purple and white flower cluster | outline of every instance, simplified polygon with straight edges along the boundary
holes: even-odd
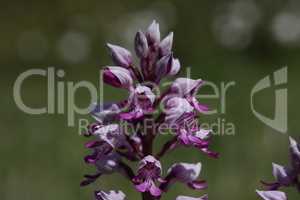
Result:
[[[200,190],[207,188],[207,182],[199,179],[202,167],[201,163],[185,163],[179,162],[172,165],[163,177],[161,158],[169,152],[179,146],[194,147],[210,157],[217,158],[219,153],[211,151],[209,147],[212,131],[201,129],[198,123],[198,114],[207,111],[207,107],[199,103],[195,96],[198,90],[204,82],[200,79],[194,80],[187,78],[177,78],[162,94],[157,94],[155,90],[162,79],[176,75],[181,67],[179,60],[172,53],[173,32],[161,40],[160,35],[159,24],[154,21],[148,28],[146,32],[138,31],[135,37],[135,48],[136,54],[139,59],[139,67],[134,66],[132,54],[126,49],[117,45],[107,44],[108,48],[115,66],[108,66],[103,69],[103,81],[111,86],[128,91],[128,98],[119,102],[97,105],[93,109],[91,113],[97,122],[89,125],[86,136],[93,136],[93,140],[84,145],[93,152],[85,157],[85,162],[96,167],[96,173],[91,175],[85,175],[81,185],[85,186],[95,181],[102,175],[114,173],[120,173],[125,176],[142,195],[144,200],[158,199],[176,182],[180,182],[193,189]],[[99,200],[123,200],[127,198],[122,191],[95,191],[95,198]],[[152,147],[156,137],[159,136],[165,125],[169,127],[168,131],[174,133],[172,138],[162,146],[156,153]],[[208,200],[207,194],[197,198],[185,196],[178,196],[176,200]],[[123,128],[122,123],[130,124],[133,128],[130,134]],[[137,169],[133,169],[126,163],[130,161],[139,163]],[[152,121],[150,125],[145,126],[145,121]],[[159,104],[163,109],[159,112]]]
[[[267,200],[287,200],[287,195],[283,192],[278,190],[283,187],[296,187],[299,192],[300,192],[300,182],[299,178],[300,172],[300,145],[294,139],[290,137],[290,157],[291,161],[290,166],[283,166],[273,163],[273,175],[276,180],[275,182],[269,183],[262,181],[262,184],[266,187],[266,191],[257,191],[257,193],[262,199]]]

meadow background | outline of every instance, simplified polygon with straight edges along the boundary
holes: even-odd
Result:
[[[155,1],[137,0],[128,1],[114,0],[107,1],[99,0],[84,1],[80,0],[35,0],[19,1],[14,0],[2,2],[0,16],[1,32],[0,55],[1,73],[0,86],[2,94],[0,98],[1,115],[0,119],[0,199],[5,200],[21,199],[26,200],[73,200],[92,199],[94,189],[122,189],[130,199],[139,199],[139,195],[127,181],[117,175],[102,177],[95,185],[79,189],[79,183],[84,173],[93,172],[94,168],[85,166],[82,158],[88,152],[82,147],[86,139],[78,134],[78,127],[68,127],[66,114],[29,115],[21,111],[16,105],[13,98],[13,85],[18,75],[29,69],[36,68],[46,69],[51,66],[65,70],[65,77],[58,80],[78,82],[84,79],[98,85],[100,68],[111,63],[105,46],[106,42],[118,44],[132,50],[135,32],[140,28],[145,29],[154,18],[160,23],[162,35],[166,35],[170,30],[175,32],[174,51],[184,67],[192,67],[192,77],[212,81],[220,86],[221,82],[235,81],[236,85],[229,89],[226,98],[226,113],[201,117],[202,122],[214,122],[219,118],[235,124],[235,135],[219,135],[214,137],[212,148],[221,153],[220,160],[209,159],[194,149],[179,149],[166,156],[162,163],[165,169],[176,161],[195,162],[200,160],[203,164],[202,177],[208,180],[209,186],[208,192],[210,200],[233,199],[258,200],[254,190],[261,187],[259,180],[272,180],[271,162],[282,164],[288,163],[288,135],[299,138],[299,122],[300,28],[300,3],[296,0],[237,0],[233,1],[209,0],[198,1],[166,0]],[[265,125],[254,116],[250,108],[250,91],[259,80],[284,66],[288,66],[288,84],[284,86],[288,88],[288,134],[282,134]],[[47,105],[47,83],[44,77],[32,77],[23,84],[22,95],[24,102],[34,108]],[[255,109],[272,118],[274,107],[274,87],[255,95]],[[163,199],[170,200],[181,194],[195,196],[203,194],[187,189],[183,184],[176,184]],[[105,98],[109,100],[125,98],[126,94],[110,87],[105,87]],[[76,104],[83,107],[89,104],[90,98],[87,91],[79,90],[76,96]],[[220,109],[220,99],[202,100],[213,108]],[[288,190],[290,199],[297,199],[300,195]],[[162,143],[169,136],[161,136],[157,142]],[[83,118],[91,120],[89,116],[76,115],[76,119]],[[211,93],[209,89],[204,88],[201,93]]]

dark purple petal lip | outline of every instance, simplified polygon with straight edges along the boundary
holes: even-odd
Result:
[[[99,178],[101,175],[101,173],[96,173],[98,174],[90,175],[84,175],[85,180],[83,180],[80,184],[81,188],[82,187],[86,186],[96,181],[98,177]]]

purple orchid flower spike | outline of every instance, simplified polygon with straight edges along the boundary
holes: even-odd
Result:
[[[208,200],[208,195],[204,195],[204,196],[196,198],[195,197],[183,196],[179,196],[175,199],[178,200]]]
[[[161,189],[166,190],[167,190],[168,186],[173,183],[178,181],[183,183],[193,189],[202,190],[207,188],[207,184],[206,181],[201,180],[197,180],[200,174],[202,166],[201,163],[194,164],[188,163],[177,163],[173,165],[172,165],[170,169],[168,170],[168,174],[165,179],[165,183],[161,183]]]
[[[126,49],[122,47],[116,45],[108,44],[107,45],[111,53],[112,58],[114,62],[117,66],[120,66],[125,68],[129,68],[132,64],[132,56],[130,52]]]
[[[133,79],[131,75],[130,71],[121,67],[115,66],[111,66],[113,67],[108,67],[103,70],[103,78],[104,82],[110,85],[118,88],[122,88],[129,89],[133,84]]]
[[[173,44],[173,31],[161,40],[161,35],[158,22],[153,21],[146,31],[138,31],[135,36],[134,43],[135,52],[139,61],[139,66],[135,66],[134,59],[130,51],[117,45],[107,44],[113,61],[116,66],[107,66],[102,70],[103,82],[118,89],[124,89],[128,93],[126,98],[116,102],[95,104],[91,106],[91,115],[96,121],[87,126],[87,130],[83,135],[93,138],[84,146],[93,152],[83,158],[85,162],[96,169],[96,173],[84,175],[84,179],[81,183],[81,187],[97,181],[99,177],[115,173],[119,173],[131,183],[141,195],[143,200],[151,200],[158,199],[176,182],[181,182],[193,189],[204,189],[208,186],[204,180],[197,180],[201,170],[201,164],[177,163],[170,168],[167,175],[162,179],[162,171],[161,160],[169,151],[174,149],[178,146],[195,147],[211,157],[217,157],[218,154],[208,149],[211,139],[211,131],[202,129],[198,125],[198,115],[207,109],[204,105],[200,104],[196,98],[196,93],[203,83],[201,79],[194,80],[186,78],[179,78],[161,93],[159,85],[164,78],[171,78],[180,72],[181,64],[179,59],[175,58],[172,48]],[[121,192],[111,191],[107,193],[98,190],[95,194],[96,200],[125,200],[125,195]],[[155,138],[161,136],[163,132],[171,132],[175,134],[157,153],[154,147]],[[185,196],[179,196],[176,200],[207,200],[207,196],[197,198]],[[126,162],[138,162],[138,169],[134,169]],[[166,126],[166,130],[161,128]]]
[[[150,155],[148,156],[147,156],[140,162],[138,172],[138,176],[134,177],[133,181],[137,190],[140,192],[150,192],[151,195],[156,197],[161,196],[162,191],[155,184],[156,180],[157,181],[163,182],[162,181],[161,177],[162,169],[160,162]]]
[[[259,190],[256,191],[259,196],[264,200],[287,200],[286,194],[284,192],[276,191],[257,191]]]
[[[126,200],[126,195],[121,191],[110,191],[107,193],[103,191],[96,191],[95,194],[95,199],[98,200]]]

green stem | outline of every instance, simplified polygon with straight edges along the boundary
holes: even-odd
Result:
[[[142,199],[145,200],[154,200],[154,198],[150,193],[146,192],[144,193],[142,193]]]

